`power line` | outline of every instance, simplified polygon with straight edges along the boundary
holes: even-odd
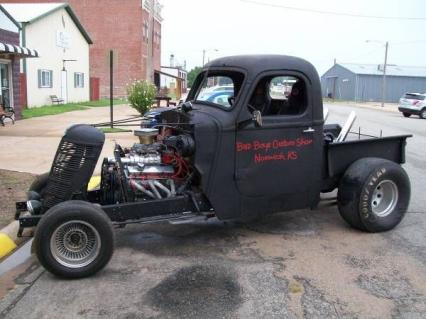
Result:
[[[326,11],[313,9],[309,9],[297,7],[288,6],[276,4],[263,2],[254,0],[239,0],[242,2],[263,6],[285,9],[296,11],[307,12],[319,14],[329,15],[344,16],[356,18],[380,19],[389,20],[426,20],[426,17],[407,17],[385,16],[363,15],[359,14],[355,14],[340,12]]]
[[[426,41],[426,40],[414,40],[412,41],[396,42],[391,42],[392,45],[397,45],[410,44],[425,43]]]

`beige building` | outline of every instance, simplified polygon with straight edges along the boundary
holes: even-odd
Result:
[[[21,4],[7,4],[3,5],[13,18],[21,24],[21,46],[35,48],[39,53],[39,59],[23,59],[21,66],[21,72],[26,74],[27,88],[27,101],[28,107],[32,107],[51,104],[55,96],[64,102],[73,102],[88,101],[90,97],[89,82],[89,45],[93,43],[89,36],[68,4],[60,3],[49,3]]]

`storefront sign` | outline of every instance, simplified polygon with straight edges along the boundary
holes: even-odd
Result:
[[[57,30],[56,41],[56,45],[59,47],[66,49],[70,48],[71,44],[71,35],[65,31],[63,30]]]

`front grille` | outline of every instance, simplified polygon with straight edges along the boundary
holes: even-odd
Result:
[[[97,129],[87,125],[75,125],[68,129],[61,141],[59,145],[51,168],[47,185],[43,192],[42,201],[44,211],[61,202],[72,199],[77,194],[84,198],[86,193],[87,185],[92,175],[104,143],[104,134]]]

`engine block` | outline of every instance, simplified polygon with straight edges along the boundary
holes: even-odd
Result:
[[[105,195],[104,201],[108,203],[118,202],[122,201],[122,197],[126,195],[136,201],[140,200],[159,199],[173,197],[177,195],[177,190],[185,181],[191,170],[190,166],[181,154],[188,154],[193,146],[193,142],[191,137],[181,137],[171,136],[160,143],[146,144],[134,144],[132,147],[123,149],[117,145],[116,148],[115,157],[111,157],[104,161],[102,177],[104,182],[103,189],[109,190]],[[119,192],[124,187],[127,193]]]

